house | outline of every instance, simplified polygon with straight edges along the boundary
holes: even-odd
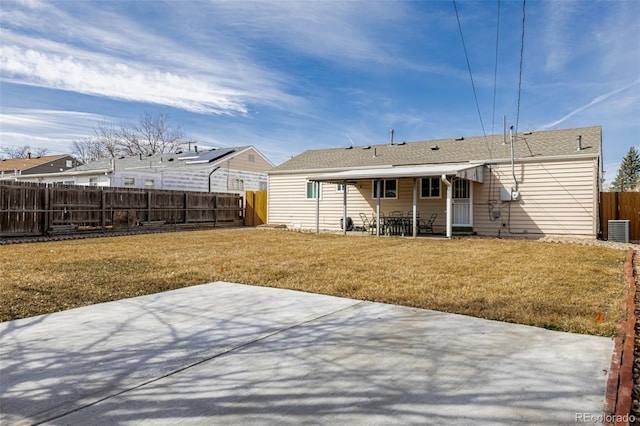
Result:
[[[63,172],[15,176],[15,180],[45,183],[61,183],[73,185],[124,187],[209,192],[243,193],[247,190],[265,190],[267,183],[266,171],[272,168],[273,164],[252,146],[237,147],[185,152],[180,152],[104,159],[88,163]]]
[[[0,179],[7,179],[22,175],[46,174],[60,172],[70,169],[78,165],[78,160],[69,155],[53,155],[34,157],[29,153],[27,158],[4,159],[0,160]]]
[[[411,218],[436,216],[433,231],[449,236],[460,230],[487,236],[521,236],[566,235],[595,237],[598,232],[599,195],[602,179],[601,126],[590,127],[499,135],[469,137],[413,142],[394,142],[392,136],[387,144],[337,148],[306,151],[268,172],[268,219],[270,224],[282,224],[298,229],[338,231],[351,218],[356,226],[362,225],[360,212],[368,218],[382,217],[393,211],[400,211]]]

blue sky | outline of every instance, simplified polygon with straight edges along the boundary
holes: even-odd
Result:
[[[202,147],[253,145],[277,165],[308,149],[385,143],[393,127],[397,142],[501,133],[503,117],[521,131],[602,125],[606,178],[611,181],[630,146],[640,147],[640,1],[527,1],[519,121],[518,95],[523,9],[521,1],[457,1],[457,6],[478,100],[476,105],[453,1],[177,1],[1,0],[0,11],[0,147],[28,145],[48,148],[51,153],[70,153],[70,142],[91,136],[95,127],[106,120],[117,124],[137,121],[143,112],[164,113]],[[496,37],[498,41],[498,63],[496,71]]]

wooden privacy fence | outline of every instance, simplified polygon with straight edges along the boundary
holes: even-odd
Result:
[[[246,191],[245,225],[250,226],[258,226],[267,223],[267,191]]]
[[[608,220],[630,220],[630,240],[640,240],[640,192],[602,192],[600,195],[600,222],[603,238],[608,240]]]
[[[0,236],[43,235],[58,232],[85,230],[130,229],[136,226],[188,226],[226,224],[241,225],[243,217],[243,196],[236,194],[161,190],[129,188],[68,186],[10,182],[0,182]]]

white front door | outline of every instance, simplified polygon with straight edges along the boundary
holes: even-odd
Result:
[[[453,209],[452,226],[472,226],[472,196],[470,180],[455,178],[452,183],[453,187]]]

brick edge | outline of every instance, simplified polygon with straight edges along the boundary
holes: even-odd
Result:
[[[634,259],[635,251],[631,246],[628,250],[627,259],[624,266],[625,284],[625,293],[623,297],[622,315],[614,343],[614,349],[608,376],[606,390],[604,408],[605,420],[604,425],[629,425],[628,418],[631,411],[633,382],[633,372],[636,316],[635,318],[635,310],[636,280],[634,274]]]

